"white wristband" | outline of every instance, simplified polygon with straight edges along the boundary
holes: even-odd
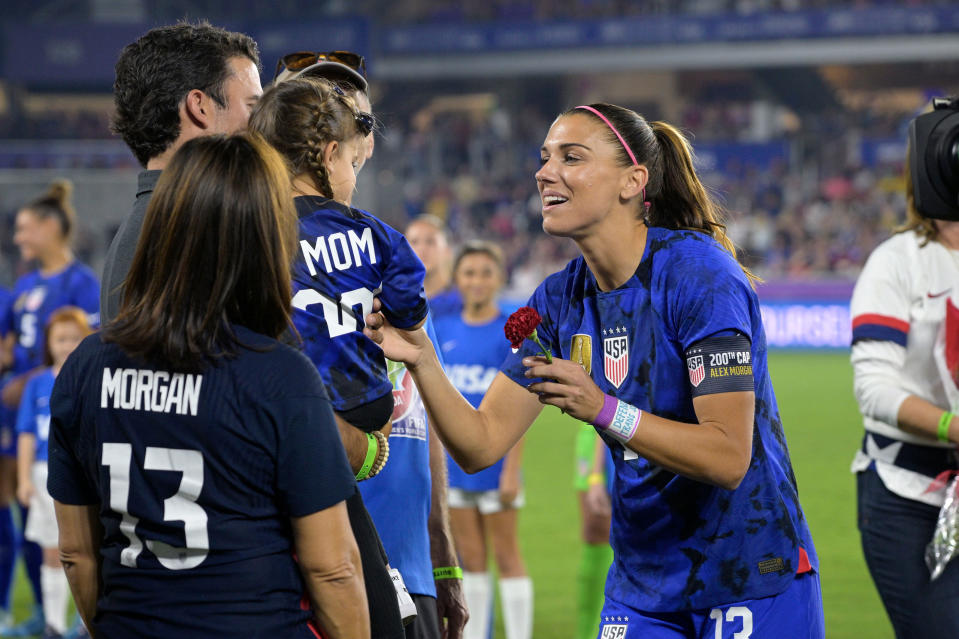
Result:
[[[603,407],[592,424],[615,439],[625,444],[634,436],[643,412],[638,408],[606,394]]]

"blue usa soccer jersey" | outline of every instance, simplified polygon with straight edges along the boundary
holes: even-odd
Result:
[[[55,379],[52,369],[48,368],[34,376],[25,385],[21,400],[17,419],[16,430],[18,435],[25,433],[34,435],[36,439],[35,461],[44,462],[48,459],[48,442],[50,423],[50,398]]]
[[[102,582],[94,625],[98,636],[155,638],[276,637],[316,638],[308,624],[310,613],[303,603],[304,585],[294,559],[290,520],[332,507],[357,491],[326,394],[315,368],[300,352],[238,326],[237,337],[251,347],[198,373],[175,373],[128,358],[115,344],[104,344],[98,334],[86,338],[68,359],[57,378],[51,400],[48,490],[55,500],[71,505],[98,505],[103,534],[100,545]]]
[[[505,336],[503,328],[508,316],[503,312],[490,322],[480,325],[471,325],[464,322],[459,312],[438,317],[435,323],[437,336],[445,364],[446,373],[452,383],[472,406],[478,407],[490,384],[497,374],[505,356],[509,353],[509,342]],[[475,474],[468,474],[447,454],[449,481],[451,487],[472,491],[498,490],[504,460],[500,459],[493,465]]]
[[[294,323],[304,342],[305,352],[317,367],[327,387],[335,411],[347,411],[389,394],[392,388],[381,349],[362,334],[363,318],[371,311],[374,295],[382,301],[384,314],[394,326],[407,329],[423,320],[429,312],[423,286],[425,269],[401,234],[370,214],[321,197],[303,196],[295,199],[299,220],[299,257],[293,267]]]
[[[410,593],[435,597],[436,593],[430,549],[428,522],[431,507],[432,481],[430,466],[430,435],[426,410],[412,376],[403,364],[388,360],[389,373],[393,386],[394,406],[392,416],[392,429],[389,436],[390,454],[389,461],[381,472],[372,478],[359,484],[363,500],[380,536],[391,566],[399,570]],[[438,350],[433,322],[429,319],[424,327]]]
[[[99,323],[99,286],[96,276],[90,268],[78,262],[74,261],[61,271],[53,275],[45,277],[37,270],[18,279],[13,291],[13,300],[2,320],[2,333],[6,335],[12,333],[16,334],[13,373],[20,374],[43,364],[44,330],[50,315],[59,308],[70,305],[79,307],[87,313],[91,326],[96,327]]]
[[[724,334],[748,337],[746,359],[751,359],[755,411],[751,463],[738,489],[727,490],[669,472],[604,436],[613,453],[616,474],[611,539],[616,556],[606,584],[606,597],[641,611],[706,610],[725,603],[771,596],[785,591],[795,578],[805,553],[813,570],[819,565],[801,507],[766,363],[766,345],[758,300],[740,266],[715,240],[702,233],[649,227],[645,251],[635,274],[618,289],[603,293],[581,257],[540,285],[529,302],[544,319],[538,331],[543,343],[566,359],[582,362],[594,381],[606,393],[662,418],[697,424],[692,395],[704,381],[695,356],[687,361],[687,352],[705,339]],[[535,344],[529,340],[503,364],[503,372],[523,386],[530,384],[520,359],[538,353]],[[739,372],[735,361],[709,371],[716,377]]]

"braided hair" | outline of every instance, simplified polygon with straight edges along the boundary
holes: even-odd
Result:
[[[252,112],[249,124],[250,129],[262,135],[286,159],[292,176],[307,175],[318,192],[329,198],[333,198],[333,191],[323,157],[324,150],[331,141],[343,142],[362,133],[357,122],[359,112],[354,101],[328,80],[315,77],[302,77],[274,85],[265,91]]]

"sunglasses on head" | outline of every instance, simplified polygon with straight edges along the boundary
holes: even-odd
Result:
[[[342,64],[356,71],[366,79],[366,66],[364,57],[358,54],[347,51],[313,52],[302,51],[285,55],[278,61],[274,76],[274,80],[284,69],[293,72],[297,72],[322,61],[329,61]]]
[[[355,120],[358,131],[365,137],[371,134],[375,127],[375,118],[371,113],[360,111],[355,112]],[[345,98],[346,94],[340,86],[333,84],[333,91],[338,95]]]

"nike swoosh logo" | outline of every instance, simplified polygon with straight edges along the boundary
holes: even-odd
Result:
[[[948,288],[941,292],[936,294],[934,294],[930,292],[927,293],[927,297],[931,299],[940,297],[950,292],[952,288]]]

